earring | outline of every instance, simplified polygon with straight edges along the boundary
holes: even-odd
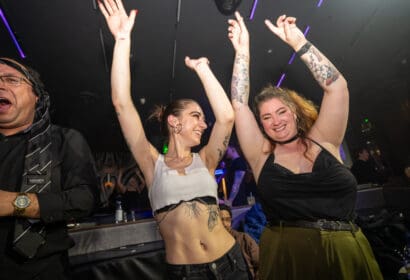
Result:
[[[182,128],[182,127],[181,123],[176,124],[178,125],[172,127],[172,129],[173,133],[178,134],[181,132]]]

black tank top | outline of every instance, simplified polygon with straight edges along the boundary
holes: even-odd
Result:
[[[258,186],[262,207],[268,221],[274,223],[281,220],[285,221],[306,220],[311,221],[321,219],[348,221],[353,220],[355,216],[354,211],[356,200],[356,188],[357,184],[355,178],[348,168],[339,162],[336,158],[320,145],[313,141],[322,148],[315,161],[311,173],[306,173],[296,174],[282,166],[278,164],[274,163],[274,155],[272,154],[268,157],[261,171],[258,181]]]

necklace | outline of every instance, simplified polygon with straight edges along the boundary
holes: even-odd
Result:
[[[291,138],[287,140],[283,141],[278,141],[272,140],[273,143],[281,145],[290,143],[294,141],[299,138],[300,134],[299,136],[299,133],[295,133],[297,134],[295,135]]]
[[[167,155],[167,153],[164,157],[168,159],[168,160],[172,160],[183,161],[189,158],[189,159],[193,157],[193,155],[191,152],[190,154],[186,156],[179,158],[181,157],[173,157]]]

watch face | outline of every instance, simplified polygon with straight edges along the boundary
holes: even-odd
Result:
[[[30,200],[28,196],[24,195],[20,195],[16,197],[14,204],[17,208],[27,208],[30,204]]]

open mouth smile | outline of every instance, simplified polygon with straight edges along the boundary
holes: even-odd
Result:
[[[4,97],[0,97],[0,113],[3,112],[4,112],[11,107],[12,104],[10,100]]]

